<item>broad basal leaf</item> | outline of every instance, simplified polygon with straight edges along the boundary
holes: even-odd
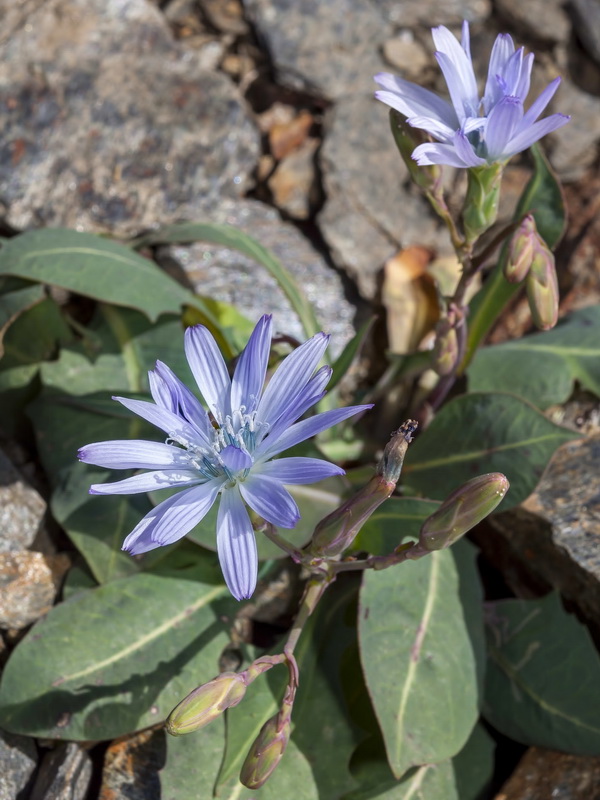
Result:
[[[496,743],[482,724],[478,722],[465,746],[461,751],[452,761],[458,793],[460,800],[482,800],[493,778],[495,763],[494,757],[496,748]]]
[[[429,764],[411,770],[399,780],[395,779],[386,761],[367,762],[356,777],[361,780],[361,787],[343,796],[343,800],[463,800],[457,793],[454,775],[451,762],[447,761],[435,764]]]
[[[477,717],[477,680],[475,659],[460,599],[458,577],[451,551],[437,551],[430,556],[395,569],[365,572],[360,596],[359,617],[359,643],[364,674],[383,736],[390,767],[398,779],[412,766],[440,762],[456,754],[468,739]]]
[[[12,732],[35,736],[76,740],[97,740],[110,739],[159,723],[179,701],[197,686],[218,674],[218,657],[229,640],[228,627],[239,606],[230,596],[215,565],[213,582],[193,580],[189,574],[182,578],[140,574],[93,589],[57,606],[30,631],[13,652],[4,671],[0,691],[0,726]],[[205,579],[206,567],[199,563],[199,574]]]
[[[489,657],[486,678],[484,714],[489,722],[504,734],[522,743],[583,755],[597,755],[600,751],[600,659],[587,630],[576,618],[563,610],[558,593],[553,593],[540,600],[505,600],[490,604],[486,619]]]
[[[454,489],[475,476],[491,472],[502,472],[510,482],[510,489],[499,508],[505,510],[523,501],[534,489],[555,450],[566,441],[577,438],[577,434],[552,423],[532,406],[513,395],[496,393],[476,393],[457,397],[443,407],[426,430],[411,445],[403,471],[404,482],[427,496],[442,500]]]
[[[469,386],[473,391],[492,391],[509,387],[513,393],[529,401],[541,409],[566,401],[572,393],[574,380],[579,381],[582,387],[600,396],[600,306],[592,306],[574,312],[564,319],[552,330],[481,349],[477,354],[468,370]]]

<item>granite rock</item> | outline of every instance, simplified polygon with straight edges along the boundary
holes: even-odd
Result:
[[[24,17],[10,39],[0,46],[0,107],[6,122],[0,137],[0,176],[8,222],[18,228],[40,224],[70,226],[81,230],[108,231],[122,236],[150,225],[203,214],[222,196],[238,197],[248,186],[259,152],[259,134],[236,88],[224,75],[202,69],[202,55],[175,42],[160,11],[146,0],[126,0],[110,3],[99,0],[50,0]]]
[[[413,35],[411,31],[403,31],[401,34],[385,42],[383,46],[383,52],[386,62],[405,79],[419,83],[423,83],[423,78],[433,66],[433,52],[428,52]]]
[[[600,784],[600,757],[573,755],[544,749],[532,746],[525,754],[513,774],[496,796],[495,800],[541,800],[547,798],[554,800],[591,800],[597,797]]]
[[[70,558],[65,554],[47,556],[37,552],[24,551],[16,553],[0,553],[0,627],[19,630],[25,627],[49,611],[52,606],[65,573],[70,565]]]
[[[373,87],[372,76],[384,67],[377,48],[392,34],[392,29],[375,5],[367,0],[269,0],[244,0],[247,15],[254,25],[260,41],[269,53],[275,68],[278,82],[293,89],[314,93],[330,99],[335,99],[356,91],[367,91]]]
[[[574,27],[583,45],[590,56],[600,65],[600,0],[571,0],[570,4]]]
[[[117,800],[122,797],[131,800],[160,800],[161,794],[159,771],[164,765],[165,757],[165,748],[164,733],[160,731],[144,731],[129,737],[123,737],[112,742],[106,752],[104,762],[99,800]]]
[[[595,161],[597,157],[600,138],[600,127],[598,123],[600,116],[600,98],[582,91],[566,78],[560,88],[555,110],[573,117],[570,122],[552,134],[553,147],[551,159],[554,168],[562,179],[569,181],[579,179]]]
[[[33,740],[26,737],[14,735],[0,730],[0,800],[13,800],[22,796],[36,767],[37,759],[37,750]]]
[[[489,522],[499,539],[490,538],[486,546],[483,535],[480,542],[484,550],[490,548],[489,556],[510,566],[509,582],[522,594],[521,586],[525,580],[533,586],[533,592],[555,589],[579,608],[584,617],[598,629],[600,625],[600,481],[597,467],[600,457],[600,432],[590,436],[567,443],[558,450],[536,490],[519,508],[491,516]]]
[[[46,510],[46,503],[34,488],[26,482],[4,453],[0,449],[0,553],[18,552],[30,547],[33,543],[42,526]]]
[[[520,0],[496,0],[496,9],[515,29],[516,33],[522,33],[536,41],[543,41],[551,43],[568,41],[571,30],[571,24],[563,0],[528,0],[524,2]]]
[[[489,0],[446,0],[442,3],[430,3],[419,0],[373,0],[373,4],[378,8],[387,21],[396,26],[409,27],[441,25],[454,26],[460,26],[464,19],[473,22],[486,20],[490,16],[492,4]]]
[[[80,745],[74,742],[59,744],[44,757],[29,800],[85,800],[92,775],[92,763],[89,755]]]
[[[320,161],[327,201],[319,217],[319,224],[337,265],[348,272],[356,281],[362,294],[369,299],[376,295],[378,276],[384,262],[399,249],[415,244],[431,247],[450,253],[450,245],[426,202],[414,187],[410,185],[407,169],[397,151],[389,127],[387,109],[370,96],[358,95],[339,101],[329,115],[325,140],[322,148]]]
[[[293,225],[282,222],[277,212],[253,200],[223,203],[211,213],[211,221],[234,225],[254,237],[277,256],[298,282],[315,308],[315,312],[324,329],[332,335],[331,351],[338,354],[354,332],[352,321],[356,310],[345,297],[341,279]],[[300,323],[278,284],[264,268],[248,257],[236,251],[204,243],[197,243],[190,246],[175,246],[161,249],[158,254],[159,261],[163,258],[173,258],[181,265],[197,292],[234,305],[251,320],[256,320],[264,313],[273,313],[276,330],[303,340],[305,336]]]

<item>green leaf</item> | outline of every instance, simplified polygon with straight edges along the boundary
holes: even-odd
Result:
[[[484,626],[484,592],[477,564],[479,549],[464,537],[454,544],[451,549],[459,579],[459,595],[475,661],[477,677],[478,706],[481,706],[484,689],[484,682],[486,663],[486,638]]]
[[[403,568],[401,578],[394,569],[365,572],[360,597],[359,620],[359,642],[364,673],[385,743],[389,764],[398,779],[412,766],[440,762],[456,754],[467,741],[478,715],[476,665],[460,599],[458,575],[451,552],[438,551]]]
[[[587,630],[574,616],[564,612],[557,592],[538,600],[505,600],[490,604],[487,622],[489,660],[487,669],[484,712],[487,720],[502,733],[522,743],[582,755],[597,755],[600,750],[600,659]]]
[[[13,652],[4,671],[0,692],[0,724],[9,731],[34,736],[75,740],[95,740],[110,739],[159,723],[181,699],[197,686],[218,674],[218,659],[229,638],[227,632],[228,624],[240,606],[230,597],[216,567],[208,572],[199,551],[198,580],[143,574],[112,582],[75,597],[57,606],[29,632]]]
[[[82,561],[78,561],[68,572],[62,587],[62,600],[67,601],[77,594],[84,592],[97,587],[98,585],[91,572]]]
[[[536,143],[530,150],[534,164],[533,174],[520,199],[513,219],[517,220],[527,212],[533,213],[539,233],[551,249],[554,249],[560,239],[566,223],[564,201],[560,185],[541,149]],[[511,298],[523,287],[519,284],[512,284],[505,280],[503,273],[505,262],[508,256],[508,247],[504,245],[498,263],[470,304],[466,353],[463,363],[463,369],[468,365],[482,341]]]
[[[403,541],[407,538],[418,539],[421,526],[426,518],[435,512],[439,505],[436,501],[426,500],[415,498],[405,498],[393,497],[388,500],[369,518],[360,531],[353,544],[352,551],[365,551],[372,555],[385,555],[390,553]]]
[[[496,743],[482,724],[478,722],[464,748],[452,761],[454,768],[456,784],[460,800],[481,800],[492,781],[495,764],[495,755]]]
[[[578,380],[583,388],[600,397],[600,306],[592,306],[574,312],[565,318],[552,330],[531,335],[524,338],[480,349],[468,370],[469,386],[472,391],[493,391],[509,385],[513,393],[544,409],[551,405],[565,402],[572,393],[574,380]]]
[[[322,329],[317,320],[312,306],[306,297],[300,286],[279,260],[267,249],[256,240],[234,226],[216,223],[196,223],[188,222],[172,224],[151,232],[132,242],[132,246],[137,248],[162,244],[180,244],[198,241],[206,241],[236,250],[254,259],[270,273],[277,281],[300,320],[307,336],[311,337]]]
[[[159,773],[161,790],[160,795],[161,800],[185,800],[198,797],[199,787],[202,787],[202,797],[207,799],[214,796],[212,790],[215,784],[223,754],[225,739],[224,720],[221,716],[202,729],[190,735],[174,737],[166,736],[166,763]],[[221,795],[219,800],[227,800],[227,796]]]
[[[399,780],[395,779],[384,760],[366,762],[357,777],[361,779],[361,787],[344,796],[342,800],[459,800],[456,787],[451,761],[425,765],[411,770]]]
[[[4,350],[2,341],[5,333],[8,328],[20,314],[45,298],[43,286],[26,284],[13,289],[12,291],[2,293],[0,296],[0,358],[3,354]]]
[[[403,472],[407,484],[430,497],[442,500],[454,489],[475,476],[491,472],[502,472],[510,482],[510,490],[499,508],[505,510],[523,501],[534,489],[555,450],[566,441],[578,438],[578,434],[553,424],[534,408],[514,395],[495,393],[478,393],[459,396],[443,406],[430,425],[411,446]]]
[[[163,313],[180,313],[182,304],[195,302],[193,295],[162,271],[151,261],[140,256],[129,248],[105,238],[67,229],[50,228],[29,231],[11,239],[0,248],[0,275],[8,275],[56,286],[108,303],[138,309],[154,321]]]

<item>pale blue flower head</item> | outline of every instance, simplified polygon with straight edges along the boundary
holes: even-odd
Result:
[[[216,538],[217,552],[227,586],[237,600],[251,597],[257,581],[257,551],[254,531],[246,505],[275,526],[293,529],[300,517],[298,507],[285,485],[312,483],[344,472],[337,466],[317,458],[293,457],[273,459],[285,450],[371,406],[356,406],[331,410],[298,421],[302,415],[323,397],[332,371],[328,366],[317,369],[330,337],[318,333],[286,357],[263,390],[270,350],[272,325],[271,316],[262,316],[239,358],[232,379],[212,334],[201,324],[186,330],[185,355],[207,408],[160,360],[148,375],[153,402],[115,397],[121,404],[168,434],[165,443],[140,440],[114,440],[85,445],[79,452],[80,461],[107,468],[150,470],[119,481],[91,486],[91,494],[132,494],[173,487],[180,490],[153,508],[125,539],[123,549],[135,555],[175,542],[192,530],[219,498]]]
[[[451,104],[428,90],[388,73],[380,73],[374,78],[381,88],[376,97],[405,116],[411,126],[427,131],[437,141],[420,144],[411,155],[419,165],[443,164],[463,168],[475,167],[501,162],[526,149],[542,137],[567,123],[571,117],[556,113],[543,119],[538,119],[552,98],[560,82],[558,77],[548,85],[525,112],[524,105],[530,86],[533,54],[524,55],[523,47],[516,50],[512,39],[507,33],[497,37],[492,50],[484,94],[480,97],[471,59],[468,21],[464,21],[461,44],[444,25],[431,30],[437,51],[435,55],[448,86]]]

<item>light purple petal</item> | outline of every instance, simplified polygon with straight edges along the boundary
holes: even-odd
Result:
[[[450,141],[454,135],[455,129],[442,122],[438,122],[430,117],[418,116],[407,118],[408,125],[426,131],[439,140],[445,142]]]
[[[148,376],[151,395],[156,405],[166,409],[171,412],[176,413],[177,409],[177,398],[162,377],[158,375],[153,371],[149,371]]]
[[[176,438],[180,438],[188,442],[200,443],[204,443],[196,430],[190,426],[187,422],[177,415],[167,410],[147,401],[143,401],[114,396],[113,399],[120,403],[131,411],[167,433],[171,437]]]
[[[336,465],[320,459],[304,457],[289,457],[254,465],[252,474],[276,478],[283,484],[295,485],[306,484],[320,481],[330,477],[344,475],[345,471]]]
[[[523,131],[536,121],[540,115],[545,109],[551,100],[561,82],[561,78],[557,77],[543,90],[525,113],[521,125]]]
[[[471,60],[452,33],[443,26],[431,29],[437,51],[436,57],[446,80],[454,108],[461,122],[465,116],[476,116],[478,112],[479,100],[476,81]]]
[[[507,62],[502,76],[505,84],[505,95],[515,96],[517,94],[516,89],[520,79],[522,68],[524,52],[524,48],[521,47],[511,56]],[[523,101],[524,98],[519,98]]]
[[[462,25],[461,38],[461,46],[467,57],[470,62],[471,60],[470,35],[469,24],[467,20],[464,20]]]
[[[330,410],[301,421],[293,425],[274,441],[270,442],[270,437],[264,440],[255,452],[255,460],[270,458],[285,450],[362,411],[372,408],[372,404],[369,404]]]
[[[570,121],[571,117],[560,114],[555,114],[534,123],[511,139],[507,146],[505,156],[509,157],[523,151],[544,136],[556,130]]]
[[[125,539],[122,549],[133,554],[139,554],[163,545],[171,544],[184,536],[198,524],[211,508],[223,483],[223,480],[213,480],[183,491],[163,501],[148,513]]]
[[[485,114],[488,114],[493,106],[501,99],[503,93],[499,85],[498,76],[502,75],[507,61],[514,54],[514,44],[512,38],[507,34],[500,34],[497,37],[493,46],[490,58],[488,73],[483,102]]]
[[[389,73],[380,73],[375,76],[375,80],[385,91],[376,93],[376,98],[391,106],[407,117],[418,116],[430,117],[455,129],[460,125],[453,108],[448,102],[431,91]]]
[[[524,103],[529,92],[531,79],[531,75],[534,58],[533,53],[529,53],[523,60],[520,77],[515,88],[515,95],[519,97],[522,101]]]
[[[229,445],[222,450],[220,454],[223,464],[233,473],[248,469],[253,465],[253,459],[249,454],[241,449],[233,445]]]
[[[285,430],[288,428],[308,410],[318,403],[325,394],[324,390],[331,377],[333,369],[329,366],[325,366],[320,369],[317,372],[300,392],[292,399],[284,412],[279,418],[277,422],[267,431],[271,442]]]
[[[222,491],[217,521],[217,552],[224,578],[230,592],[238,601],[252,596],[256,586],[258,567],[258,560],[255,536],[248,513],[236,487]]]
[[[177,404],[176,408],[179,412],[193,427],[197,428],[208,443],[212,438],[212,426],[205,410],[202,406],[198,399],[190,390],[173,372],[167,365],[160,361],[156,361],[155,372],[160,376],[170,389],[173,397]]]
[[[248,342],[237,363],[231,385],[231,407],[234,411],[245,405],[247,414],[253,412],[258,404],[265,379],[270,350],[272,331],[272,315],[264,315],[259,321],[253,331]]]
[[[160,489],[187,486],[206,481],[196,470],[190,469],[165,469],[139,474],[123,480],[92,485],[89,490],[89,494],[110,495],[117,494],[122,495],[156,491]]]
[[[272,377],[267,386],[260,401],[257,411],[257,417],[259,421],[273,425],[293,400],[307,384],[314,372],[326,349],[329,340],[329,336],[320,332],[304,343],[285,358]]]
[[[486,160],[476,155],[473,148],[466,135],[461,131],[456,131],[454,138],[454,148],[459,158],[469,167],[481,166],[486,163]]]
[[[521,121],[523,114],[523,107],[520,99],[513,96],[506,96],[492,109],[488,118],[488,122],[485,133],[485,142],[488,162],[503,159],[507,145]]]
[[[246,480],[238,484],[242,496],[245,501],[252,509],[266,520],[274,525],[285,528],[294,528],[300,518],[299,510],[295,501],[289,492],[277,478],[260,475],[255,476],[251,474]]]
[[[143,440],[110,440],[86,445],[79,450],[78,457],[82,462],[111,469],[160,469],[172,467],[187,467],[189,463],[189,457],[186,451],[171,445]]]
[[[447,165],[460,168],[465,168],[469,166],[457,153],[453,144],[443,144],[426,142],[420,145],[413,151],[412,156],[419,166],[435,165],[433,164]]]
[[[209,409],[219,424],[223,423],[226,416],[231,414],[230,401],[230,395],[231,383],[225,363],[216,343],[209,330],[200,324],[186,329],[185,334],[185,349],[186,357],[199,389]]]

